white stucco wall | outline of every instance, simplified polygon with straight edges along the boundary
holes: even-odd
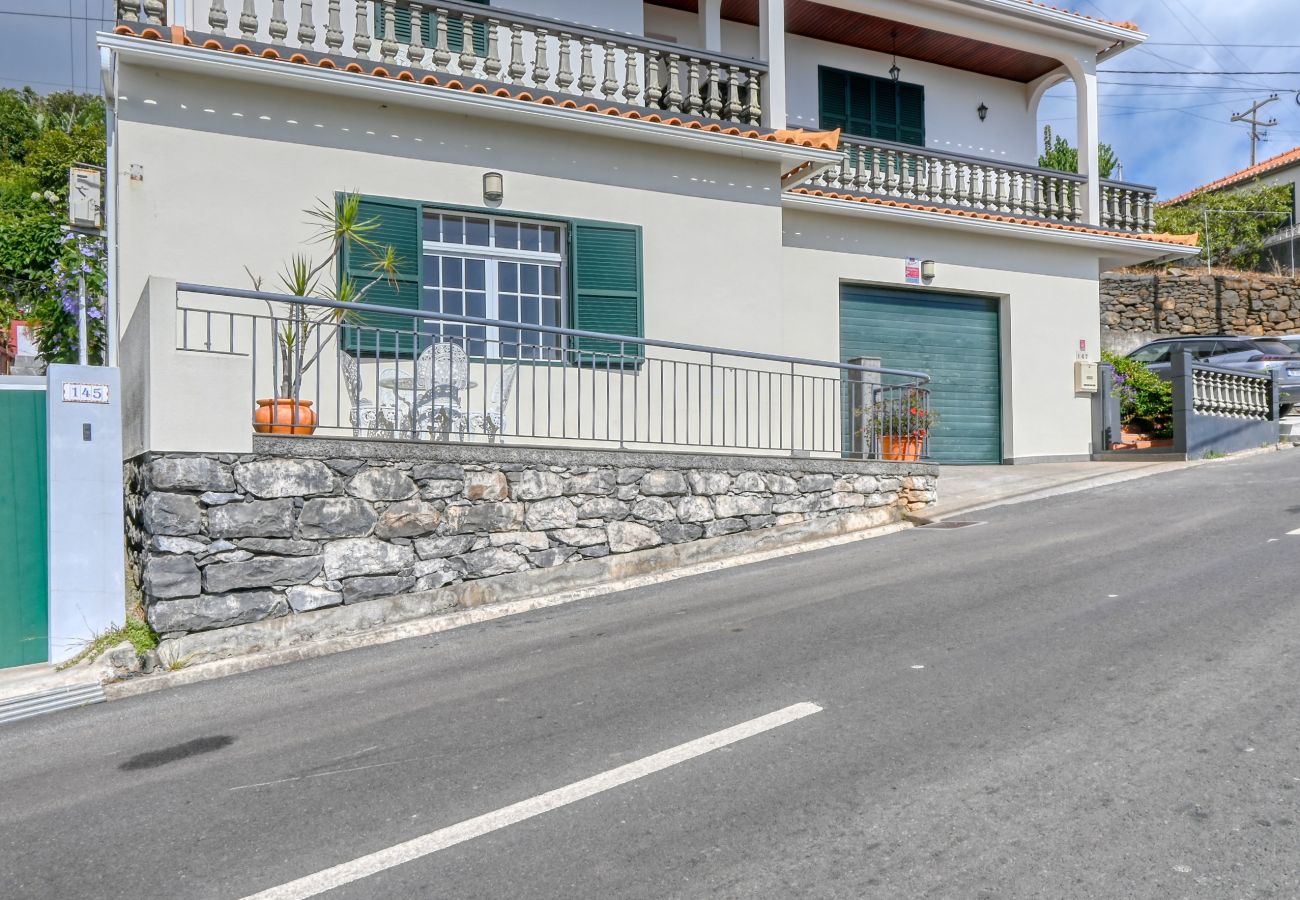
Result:
[[[899,57],[902,80],[925,86],[927,146],[934,150],[970,155],[1026,165],[1036,165],[1039,149],[1036,115],[1029,109],[1026,88],[1023,84]],[[893,59],[888,55],[794,35],[787,35],[787,123],[793,127],[818,128],[818,66],[825,66],[886,78]],[[699,18],[695,14],[646,5],[644,26],[648,32],[671,36],[684,45],[699,46]],[[722,22],[722,52],[752,59],[758,57],[758,29],[730,21]],[[982,102],[990,108],[987,119],[981,123],[976,110]]]
[[[665,338],[779,350],[779,332],[764,324],[779,316],[780,247],[779,161],[739,158],[498,121],[367,103],[320,94],[275,89],[123,66],[119,126],[121,288],[123,326],[148,275],[246,288],[245,266],[270,277],[290,253],[318,249],[304,244],[313,233],[302,210],[340,190],[483,208],[481,177],[486,170],[501,171],[505,178],[504,210],[639,224],[644,231],[647,332]],[[739,319],[715,297],[744,296],[749,314]],[[143,180],[125,177],[132,165],[142,166]]]
[[[1085,340],[1095,362],[1100,345],[1096,252],[954,231],[788,209],[784,221],[785,331],[792,351],[825,358],[839,355],[839,298],[841,284],[856,283],[912,290],[922,302],[926,291],[998,297],[1002,332],[1003,458],[1082,456],[1090,452],[1091,396],[1074,394],[1074,366],[1079,340]],[[938,277],[925,289],[906,285],[904,263],[910,257],[936,260]]]

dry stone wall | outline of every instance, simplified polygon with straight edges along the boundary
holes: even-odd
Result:
[[[199,632],[414,592],[434,591],[460,582],[744,532],[778,528],[875,508],[919,510],[935,501],[937,472],[929,465],[598,452],[488,448],[467,459],[465,450],[383,442],[338,442],[259,438],[259,452],[247,455],[149,454],[127,462],[128,534],[149,622],[163,636]],[[308,445],[320,452],[315,457],[294,452]]]
[[[1173,269],[1158,275],[1103,274],[1100,287],[1100,312],[1103,348],[1124,353],[1155,337],[1227,334],[1262,336],[1300,333],[1300,281],[1272,276],[1217,275]]]

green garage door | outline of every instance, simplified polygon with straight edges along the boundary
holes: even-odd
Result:
[[[842,358],[879,357],[885,367],[922,371],[931,374],[932,407],[940,413],[940,422],[930,437],[929,458],[942,463],[1002,463],[999,319],[997,300],[846,285],[841,290],[840,321]]]
[[[26,665],[46,661],[48,652],[47,640],[46,391],[6,387],[0,389],[0,668]]]

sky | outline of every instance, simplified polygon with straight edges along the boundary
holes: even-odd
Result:
[[[1125,180],[1158,186],[1161,197],[1169,197],[1245,167],[1250,163],[1249,126],[1230,122],[1230,116],[1277,92],[1281,99],[1265,108],[1261,116],[1280,120],[1259,150],[1261,160],[1300,145],[1300,74],[1199,76],[1185,74],[1137,75],[1105,72],[1118,69],[1157,70],[1181,73],[1196,71],[1300,71],[1300,33],[1295,29],[1297,0],[1056,0],[1053,5],[1112,20],[1135,21],[1149,36],[1149,43],[1103,64],[1101,80],[1101,136],[1119,153]],[[99,85],[93,34],[112,18],[112,0],[0,0],[0,87],[34,86],[43,92],[70,88],[97,91]],[[1052,90],[1040,106],[1040,125],[1048,124],[1074,142],[1074,88],[1067,83]]]
[[[1279,120],[1257,151],[1261,160],[1300,146],[1300,30],[1295,29],[1298,0],[1072,0],[1066,4],[1058,1],[1054,5],[1114,21],[1134,21],[1150,37],[1146,44],[1103,63],[1100,76],[1101,139],[1113,146],[1122,163],[1126,181],[1158,186],[1161,197],[1171,197],[1250,165],[1250,126],[1229,121],[1233,113],[1245,112],[1253,102],[1278,93],[1280,99],[1261,110],[1260,118]],[[1074,90],[1068,83],[1051,90],[1040,108],[1040,124],[1050,124],[1074,142]],[[1229,75],[1221,76],[1105,74],[1116,69],[1181,72],[1202,71],[1293,71],[1295,75]]]

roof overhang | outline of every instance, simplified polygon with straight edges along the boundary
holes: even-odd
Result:
[[[785,19],[787,33],[934,64],[1028,84],[1062,68],[1063,56],[1078,57],[1094,52],[1099,61],[1146,40],[1146,35],[1130,28],[1022,0],[787,0]],[[725,19],[755,26],[759,24],[759,0],[722,0],[721,15]],[[699,0],[648,0],[654,5],[697,13]]]
[[[99,33],[99,46],[115,54],[124,62],[209,77],[304,90],[371,101],[378,100],[403,105],[617,138],[754,160],[770,160],[779,164],[782,172],[800,169],[815,174],[841,162],[839,150],[826,150],[775,141],[610,115],[527,101],[343,71],[128,36]]]
[[[1044,242],[1091,250],[1097,254],[1103,270],[1123,266],[1135,265],[1160,259],[1181,259],[1199,255],[1200,248],[1142,238],[1072,230],[1015,222],[996,221],[969,216],[958,216],[901,207],[786,192],[781,200],[784,208],[951,230],[974,231],[994,236]]]

